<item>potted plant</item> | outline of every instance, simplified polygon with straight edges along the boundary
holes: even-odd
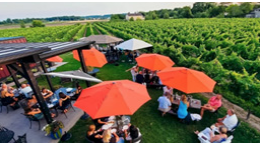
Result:
[[[43,127],[42,131],[44,131],[47,133],[44,135],[48,136],[46,135],[51,135],[49,136],[53,139],[57,139],[61,138],[62,134],[62,128],[64,128],[64,124],[60,121],[58,121],[54,120],[52,123],[48,124],[47,125]]]

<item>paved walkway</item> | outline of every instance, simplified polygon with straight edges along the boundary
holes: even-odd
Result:
[[[228,101],[227,99],[223,98],[222,97],[223,107],[225,107],[227,109],[234,109],[238,118],[242,119],[242,121],[246,122],[251,126],[259,131],[260,131],[260,118],[257,117],[251,114],[248,120],[246,120],[246,118],[247,114],[249,113],[242,108]],[[211,93],[200,93],[204,96],[208,98],[212,97],[215,94]]]
[[[15,134],[14,138],[18,140],[17,136],[19,135],[23,135],[25,132],[27,135],[27,142],[30,143],[56,143],[60,140],[54,140],[49,137],[50,136],[45,136],[45,132],[40,130],[38,130],[38,123],[36,122],[32,122],[32,129],[29,128],[30,126],[29,120],[23,115],[20,113],[24,113],[23,109],[22,108],[16,109],[18,110],[13,110],[9,106],[9,113],[6,112],[6,107],[3,107],[2,113],[0,113],[0,125],[6,127],[6,128],[15,132]],[[75,112],[71,109],[67,112],[67,116],[68,118],[58,110],[59,116],[53,119],[55,120],[59,120],[63,122],[65,126],[64,130],[63,128],[63,133],[70,130],[83,114],[83,111],[75,107],[74,106]],[[47,124],[44,118],[40,120],[41,126],[41,128]],[[10,141],[13,142],[13,141],[14,140]]]

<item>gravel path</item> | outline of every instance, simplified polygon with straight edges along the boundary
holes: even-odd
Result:
[[[259,131],[260,131],[260,118],[257,117],[251,114],[248,120],[246,120],[246,118],[247,114],[249,113],[242,108],[228,101],[227,99],[223,98],[222,99],[223,107],[227,109],[231,109],[232,107],[233,111],[234,109],[238,118],[242,119],[242,121],[247,122],[251,126]],[[212,96],[216,94],[213,93],[200,93],[204,96],[208,98],[212,97]]]

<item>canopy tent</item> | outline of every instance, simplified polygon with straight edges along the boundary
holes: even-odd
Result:
[[[66,78],[70,78],[83,80],[95,82],[99,83],[103,81],[101,80],[96,78],[83,72],[79,70],[75,70],[77,71],[68,71],[60,72],[44,73],[41,75],[45,75],[56,76]]]
[[[92,35],[88,37],[84,37],[79,40],[80,41],[95,41],[97,45],[98,44],[108,44],[115,43],[123,41],[123,39],[108,35]]]
[[[126,50],[137,50],[139,49],[152,47],[153,45],[150,44],[141,40],[135,39],[134,38],[129,40],[128,40],[114,47],[119,48]]]

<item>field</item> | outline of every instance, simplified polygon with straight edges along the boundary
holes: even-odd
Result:
[[[172,20],[159,20],[147,21],[125,22],[107,22],[91,23],[39,28],[12,29],[0,30],[0,37],[25,36],[29,42],[56,42],[75,41],[84,36],[88,36],[94,34],[108,34],[117,36],[126,40],[133,38],[141,39],[150,43],[154,46],[153,52],[162,54],[170,57],[176,64],[175,66],[183,66],[202,71],[218,82],[215,88],[215,93],[220,93],[230,101],[246,109],[251,108],[251,112],[260,117],[260,77],[260,57],[260,23],[259,19],[174,19]],[[188,126],[181,124],[172,116],[168,115],[162,119],[157,110],[157,97],[163,94],[161,90],[148,89],[152,99],[136,112],[132,117],[132,123],[138,126],[143,133],[144,138],[143,142],[197,142],[197,138],[192,132],[197,129],[201,130],[215,122],[217,118],[208,112],[203,120]],[[130,74],[121,72],[132,66],[129,64],[120,63],[118,67],[111,64],[106,64],[96,76],[103,80],[130,79]],[[260,142],[260,134],[244,122],[237,130],[233,142]],[[69,131],[73,133],[73,138],[68,142],[85,142],[84,136],[87,126],[92,122],[89,120],[79,120],[74,127]],[[60,67],[55,71],[71,70],[76,70],[81,66],[77,61],[73,59],[71,54],[63,54],[64,62],[70,62],[64,66]],[[38,82],[41,87],[48,87],[44,77],[39,77]],[[205,103],[207,99],[197,94],[192,95],[200,99]],[[58,86],[59,78],[53,78],[52,81]],[[224,107],[217,117],[225,115]],[[198,110],[189,110],[194,113],[199,113]],[[85,86],[83,82],[80,83]]]
[[[132,38],[140,39],[150,43],[154,46],[153,52],[162,54],[170,57],[176,64],[176,66],[182,66],[202,71],[215,80],[217,84],[214,92],[221,94],[230,101],[246,109],[250,108],[253,113],[257,116],[260,116],[260,57],[260,23],[259,19],[235,19],[184,19],[162,20],[127,22],[99,23],[94,25],[104,34],[112,34],[126,40]]]

